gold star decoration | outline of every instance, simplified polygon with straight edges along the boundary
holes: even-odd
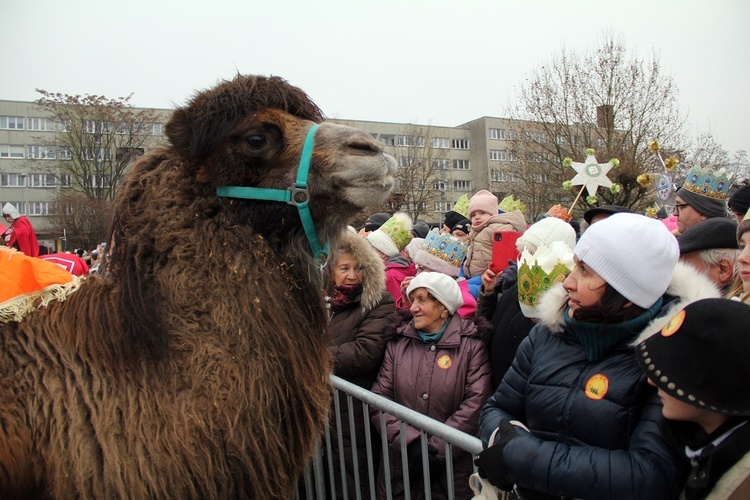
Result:
[[[571,166],[577,173],[575,177],[570,181],[572,186],[580,185],[585,186],[588,192],[589,196],[596,196],[596,192],[599,186],[607,188],[611,187],[613,183],[606,175],[614,166],[611,161],[606,163],[599,164],[593,154],[589,154],[586,158],[584,163],[576,162],[571,162]]]

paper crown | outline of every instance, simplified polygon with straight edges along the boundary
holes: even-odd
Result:
[[[561,219],[566,222],[570,222],[572,218],[572,214],[568,210],[564,208],[559,204],[555,204],[547,211],[546,215],[554,217]]]
[[[499,204],[499,209],[505,213],[512,212],[518,210],[525,214],[526,206],[519,200],[515,200],[512,195],[507,195]]]
[[[725,200],[732,184],[731,179],[731,173],[727,173],[725,168],[714,170],[708,167],[703,168],[696,166],[689,170],[682,188],[695,194],[718,200]]]
[[[392,257],[396,255],[404,249],[411,239],[412,220],[406,213],[400,212],[395,214],[390,218],[379,228],[375,231],[371,232],[367,237],[373,246],[385,254]]]
[[[414,260],[415,264],[421,265],[426,267],[433,271],[440,272],[454,277],[458,276],[461,264],[463,263],[467,250],[467,245],[457,238],[453,237],[448,234],[439,234],[438,229],[433,229],[428,234],[424,241],[422,248],[419,249]]]
[[[543,246],[539,248],[532,254],[527,249],[523,251],[518,261],[518,300],[523,314],[529,318],[536,318],[541,317],[537,307],[540,296],[554,285],[564,280],[574,267],[573,251],[564,243],[560,241],[555,241],[549,247]]]
[[[457,200],[452,209],[453,211],[458,213],[466,219],[470,218],[469,217],[469,200],[468,195],[464,194]]]

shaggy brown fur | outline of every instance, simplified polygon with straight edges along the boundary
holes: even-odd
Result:
[[[127,177],[116,202],[110,277],[92,277],[64,302],[56,302],[16,323],[0,325],[0,489],[3,497],[119,498],[289,498],[325,422],[329,401],[329,364],[324,334],[327,323],[317,276],[295,207],[282,203],[216,198],[216,186],[233,185],[286,188],[293,184],[306,131],[323,116],[305,94],[279,78],[240,76],[195,96],[187,106],[176,110],[165,130],[172,145],[141,158]],[[318,130],[309,181],[312,213],[322,242],[336,235],[362,208],[381,202],[391,190],[395,163],[370,136],[346,127],[323,123]]]

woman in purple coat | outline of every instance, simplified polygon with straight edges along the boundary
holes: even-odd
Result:
[[[482,405],[492,392],[490,368],[486,348],[475,323],[455,313],[463,303],[462,294],[455,280],[445,274],[433,272],[421,272],[409,284],[407,295],[411,303],[411,308],[396,315],[397,321],[390,334],[382,366],[372,390],[376,393],[464,432],[474,435],[478,434],[478,419]],[[391,415],[385,415],[392,491],[395,499],[403,497],[405,488],[401,466],[401,441],[399,420]],[[446,471],[445,441],[432,435],[428,440],[432,498],[448,498]],[[423,498],[421,431],[405,424],[405,440],[407,447],[412,498]],[[455,498],[470,498],[468,479],[472,469],[472,458],[470,454],[454,448],[453,458]],[[378,486],[379,497],[385,496],[385,475],[382,464]],[[380,412],[373,411],[373,424],[380,430]]]

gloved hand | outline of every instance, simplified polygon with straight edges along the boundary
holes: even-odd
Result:
[[[509,259],[508,261],[509,265],[501,274],[497,279],[495,286],[495,292],[501,294],[514,285],[517,281],[518,268],[516,262]]]
[[[498,428],[495,432],[489,447],[481,452],[478,456],[475,461],[480,477],[488,479],[491,484],[504,491],[511,491],[515,482],[507,476],[503,459],[503,452],[508,443],[520,435],[516,426],[512,424],[510,420],[506,419],[502,419],[499,424]]]

